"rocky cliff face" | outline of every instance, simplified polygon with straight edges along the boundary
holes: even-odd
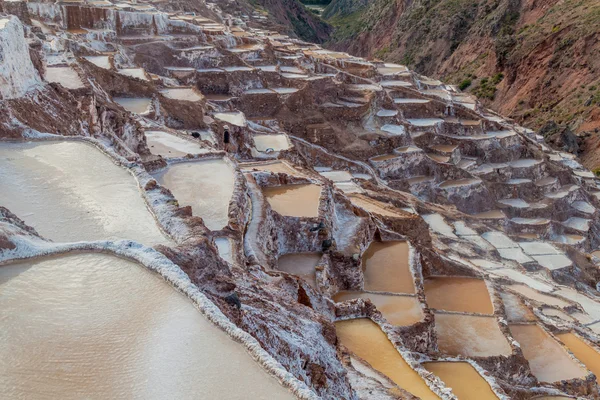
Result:
[[[337,27],[330,46],[362,56],[376,57],[387,61],[403,63],[421,73],[440,78],[477,95],[486,105],[535,129],[540,128],[550,119],[561,127],[561,132],[568,127],[589,143],[582,147],[584,164],[593,169],[599,165],[593,154],[597,147],[595,134],[600,124],[600,59],[598,55],[600,51],[600,4],[596,1],[524,1],[504,0],[495,2],[483,1],[378,0],[367,4],[348,0],[334,0],[323,14]],[[561,141],[551,140],[564,147]]]

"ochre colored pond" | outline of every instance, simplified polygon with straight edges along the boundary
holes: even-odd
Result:
[[[348,291],[336,294],[333,298],[335,302],[340,302],[357,298],[369,299],[382,314],[389,323],[399,326],[409,326],[421,321],[424,317],[420,303],[416,297],[410,296],[402,296]]]
[[[461,400],[496,400],[498,399],[485,379],[477,372],[473,366],[466,362],[428,362],[423,364],[426,369],[439,377],[447,386],[451,388],[454,394]]]
[[[283,216],[304,217],[318,217],[318,212],[321,190],[320,185],[310,184],[303,184],[301,185],[292,185],[269,187],[263,188],[263,192],[272,209]]]
[[[0,394],[7,399],[191,399],[203,398],[214,399],[226,397],[233,399],[294,399],[292,395],[254,361],[243,346],[230,338],[201,314],[190,300],[175,290],[159,276],[132,262],[109,255],[96,253],[73,253],[65,256],[52,257],[0,266],[0,305],[2,324],[0,347]],[[235,377],[234,385],[228,377]]]
[[[485,314],[493,314],[493,306],[484,280],[471,278],[457,277],[429,277],[424,283],[426,298],[429,307],[440,310],[452,311],[469,312]]]
[[[557,334],[557,336],[567,347],[589,370],[595,374],[597,379],[600,377],[600,353],[581,339],[576,335],[572,333]]]
[[[409,252],[409,246],[407,242],[394,242],[373,242],[363,256],[364,284],[364,290],[400,293],[415,293],[415,288],[412,274],[410,269],[408,260]]]
[[[336,322],[336,331],[341,343],[351,351],[368,362],[372,367],[387,376],[399,386],[416,396],[426,400],[439,398],[427,386],[424,381],[405,361],[391,343],[387,337],[375,323],[368,319],[356,319]]]
[[[542,382],[554,382],[576,378],[584,378],[588,373],[567,355],[569,354],[549,335],[541,328],[537,325],[530,325],[510,324],[510,329],[513,336],[520,344],[524,355],[528,361],[532,372],[535,377]]]
[[[501,355],[510,355],[512,351],[505,336],[502,333],[495,317],[479,316],[455,314],[445,314],[435,313],[435,328],[438,338],[438,348],[444,353],[451,355],[461,355],[469,357],[483,357]]]

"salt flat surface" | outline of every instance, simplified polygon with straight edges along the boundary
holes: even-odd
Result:
[[[58,242],[110,239],[131,239],[147,245],[171,243],[161,232],[146,205],[134,177],[126,170],[114,164],[107,156],[91,145],[80,142],[56,142],[30,143],[0,143],[0,181],[2,185],[0,192],[0,203],[37,230],[42,236]]]
[[[445,219],[439,214],[430,214],[426,215],[422,215],[422,217],[433,231],[448,237],[454,238],[458,238],[454,233],[452,227],[446,223]]]
[[[271,148],[274,151],[280,151],[290,149],[291,145],[288,139],[287,135],[283,134],[267,135],[260,134],[256,134],[252,136],[256,149],[261,152],[264,152]]]
[[[200,154],[208,152],[210,151],[204,148],[198,143],[161,131],[145,131],[145,135],[147,140],[147,144],[152,154],[159,155],[167,158],[170,157],[183,157],[189,154]]]
[[[160,91],[164,96],[171,99],[195,102],[202,100],[202,96],[198,92],[191,88],[171,88],[165,89]]]
[[[148,81],[148,79],[143,68],[128,68],[124,69],[119,69],[118,72],[119,74],[143,80]]]
[[[128,111],[137,114],[143,114],[148,112],[150,107],[151,99],[149,98],[114,98],[114,101],[119,104]]]
[[[64,87],[68,89],[79,89],[85,87],[82,80],[74,69],[70,67],[50,67],[46,69],[44,78],[47,82],[52,83],[59,83]]]
[[[112,68],[111,67],[110,58],[109,56],[86,56],[82,58],[84,58],[95,65],[101,68],[108,69]]]

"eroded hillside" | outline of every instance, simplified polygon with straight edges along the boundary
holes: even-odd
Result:
[[[331,47],[358,55],[378,58],[407,65],[421,73],[439,78],[477,95],[485,104],[533,129],[545,128],[549,141],[557,147],[582,155],[584,163],[591,169],[600,166],[597,131],[600,121],[600,1],[470,1],[399,1],[379,0],[368,3],[344,0],[334,0],[323,15],[336,27]],[[552,120],[557,126],[547,125]]]

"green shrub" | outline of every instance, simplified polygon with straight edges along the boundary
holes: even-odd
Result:
[[[471,86],[472,82],[473,81],[469,78],[462,80],[460,84],[459,83],[459,88],[462,92],[463,91],[470,86]]]

